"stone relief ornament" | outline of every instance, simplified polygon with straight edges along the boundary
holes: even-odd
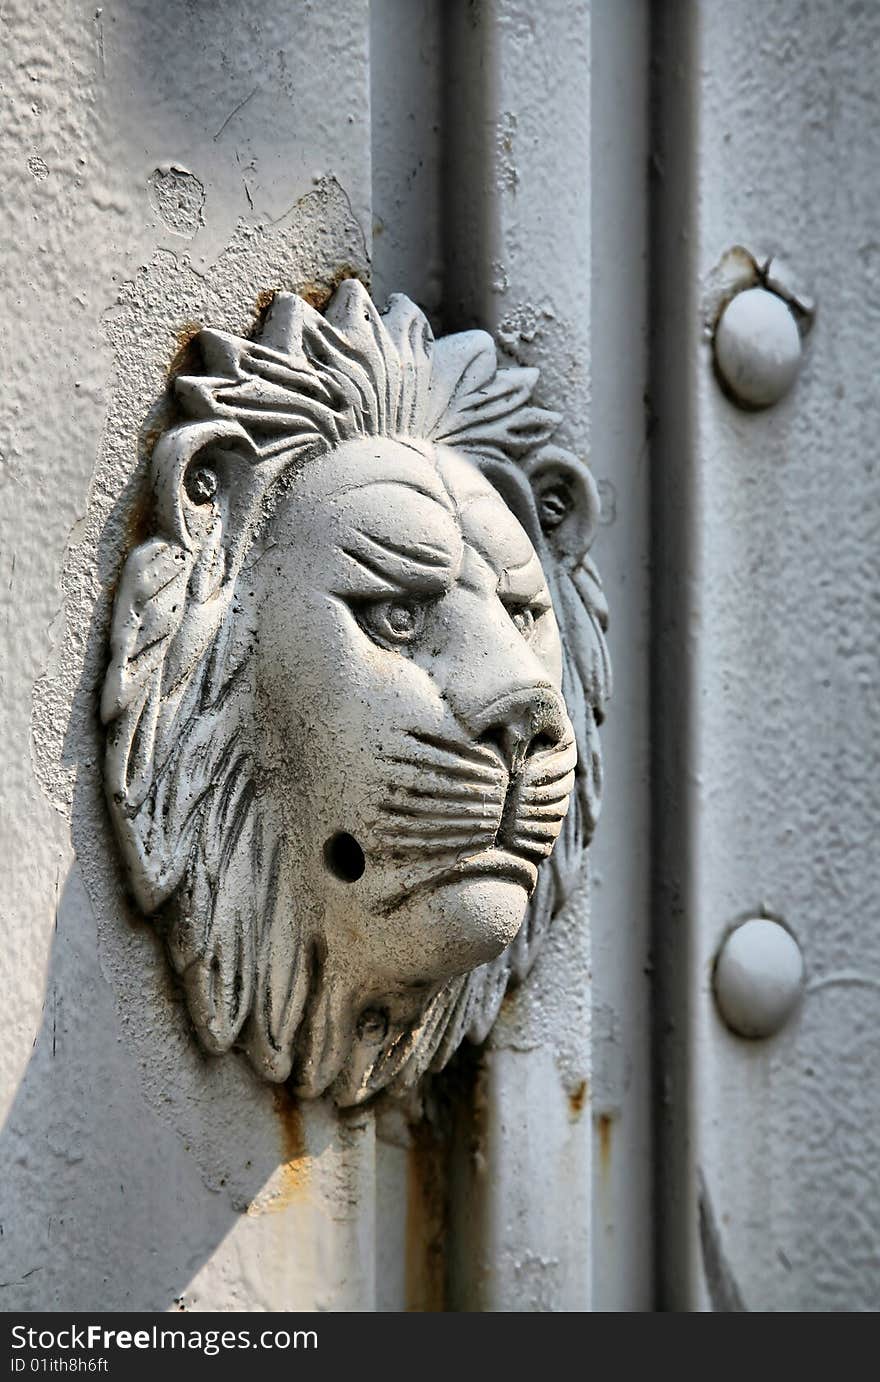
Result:
[[[295,294],[278,292],[255,341],[205,329],[195,338],[203,367],[174,381],[179,420],[160,435],[151,459],[151,534],[127,555],[117,588],[101,707],[106,733],[106,792],[134,898],[163,933],[199,1039],[209,1054],[241,1049],[261,1076],[348,1107],[386,1088],[401,1093],[446,1063],[463,1038],[485,1039],[508,985],[525,977],[545,932],[583,877],[584,851],[596,821],[602,779],[597,732],[609,686],[605,601],[589,552],[600,506],[587,466],[549,441],[560,417],[531,403],[537,369],[500,367],[491,336],[475,330],[435,340],[423,312],[399,294],[380,315],[361,283],[343,281],[322,315]]]

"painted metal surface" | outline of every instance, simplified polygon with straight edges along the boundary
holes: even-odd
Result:
[[[596,545],[615,617],[611,632],[615,672],[614,700],[604,728],[606,791],[602,822],[591,853],[593,897],[591,917],[593,1174],[592,1309],[599,1311],[647,1311],[653,1304],[652,1108],[651,1029],[652,977],[650,704],[651,592],[650,547],[652,414],[648,399],[648,110],[650,6],[642,0],[617,0],[591,7],[591,201],[590,250],[592,346],[591,361],[590,451],[603,503],[603,522]]]
[[[663,972],[659,1021],[661,1299],[666,1308],[771,1311],[873,1310],[880,1299],[880,1108],[878,772],[880,654],[875,340],[878,320],[877,185],[880,127],[872,56],[880,43],[880,12],[874,5],[764,3],[660,5],[656,38],[654,323],[655,499],[658,518],[654,733],[657,750],[657,958]],[[734,243],[782,257],[816,297],[816,314],[795,385],[777,404],[759,413],[742,412],[722,394],[713,375],[704,297],[720,257]],[[807,988],[800,1008],[775,1036],[744,1042],[725,1028],[711,996],[711,964],[731,925],[751,916],[778,917],[793,931],[804,956]]]
[[[567,961],[557,949],[535,970],[534,981],[502,1010],[480,1092],[494,1158],[488,1161],[486,1215],[477,1225],[472,1255],[488,1308],[496,1308],[615,1309],[641,1308],[650,1302],[651,1259],[644,1246],[649,1229],[650,1149],[647,1034],[649,1017],[647,875],[629,867],[630,848],[647,860],[647,573],[643,562],[633,565],[631,543],[644,541],[648,476],[645,445],[644,184],[647,10],[642,5],[573,5],[560,2],[540,8],[505,2],[458,8],[450,33],[448,283],[446,309],[493,326],[516,360],[540,365],[551,397],[576,396],[582,406],[566,420],[566,444],[593,459],[606,511],[599,539],[620,619],[610,633],[624,666],[622,719],[608,713],[607,801],[613,801],[611,822],[597,831],[590,948],[586,904],[568,919],[573,941]],[[536,1196],[530,1186],[553,1183],[553,1199]],[[588,1244],[589,1262],[579,1259],[577,1241]]]
[[[530,5],[512,0],[366,0],[256,8],[133,3],[120,7],[12,2],[2,11],[4,236],[0,291],[10,356],[0,411],[0,762],[3,1020],[0,1279],[5,1309],[592,1309],[873,1310],[880,1286],[877,860],[878,505],[873,345],[880,307],[876,188],[880,133],[871,56],[880,42],[877,7],[829,0],[657,5],[628,0]],[[438,332],[488,326],[518,363],[535,364],[567,414],[565,444],[591,458],[606,508],[596,550],[614,613],[615,700],[604,729],[607,808],[594,846],[590,933],[584,892],[482,1056],[472,1051],[429,1096],[427,1118],[298,1104],[194,1054],[178,994],[143,983],[164,964],[146,929],[99,900],[119,893],[119,875],[86,875],[73,850],[109,829],[83,802],[101,753],[98,723],[84,710],[104,671],[89,610],[113,592],[100,531],[115,539],[113,467],[94,475],[107,420],[139,416],[129,363],[142,355],[158,389],[168,358],[210,314],[214,281],[248,328],[255,267],[330,288],[326,268],[372,271],[375,296],[400,288],[426,307]],[[769,409],[746,413],[721,392],[711,356],[720,263],[742,245],[748,284],[817,308],[793,387]],[[775,1036],[748,1042],[726,1028],[712,998],[712,965],[730,928],[751,916],[782,920],[805,957],[805,996]],[[158,1002],[177,1004],[180,1030],[168,1041],[149,1019]]]
[[[266,306],[257,284],[303,287],[323,300],[341,275],[368,273],[372,193],[400,200],[400,176],[381,176],[406,150],[403,107],[418,85],[389,81],[398,64],[417,71],[405,24],[393,42],[401,64],[369,58],[394,9],[355,3],[330,15],[306,3],[262,19],[225,6],[210,15],[163,6],[57,15],[49,3],[32,13],[4,10],[7,61],[18,120],[10,146],[10,186],[23,188],[10,226],[20,248],[7,262],[10,337],[31,342],[10,380],[5,438],[7,593],[5,674],[10,711],[5,796],[9,858],[31,856],[26,873],[11,869],[5,896],[17,1026],[9,1030],[4,1138],[15,1169],[4,1185],[4,1280],[16,1307],[225,1309],[250,1308],[384,1309],[492,1305],[437,1261],[456,1259],[455,1228],[438,1204],[449,1167],[438,1168],[440,1137],[384,1114],[378,1154],[372,1112],[341,1114],[254,1086],[242,1067],[205,1059],[190,1044],[181,996],[162,975],[157,944],[123,900],[104,815],[94,791],[99,754],[93,703],[105,667],[101,646],[114,588],[112,552],[127,535],[114,496],[124,491],[135,453],[145,459],[155,436],[141,422],[146,400],[160,396],[168,361],[211,318],[232,320],[240,331]],[[523,1165],[517,1137],[503,1136],[492,1156],[519,1193],[520,1236],[500,1223],[498,1305],[588,1306],[589,1138],[585,911],[569,919],[535,1007],[543,1033],[555,1033],[526,1084],[500,1099],[505,1111],[531,1122],[535,1151]],[[512,8],[504,19],[515,41],[505,59],[525,122],[551,128],[528,72],[538,53],[546,66],[562,37],[574,35],[573,79],[586,72],[587,12],[556,13],[546,38]],[[550,372],[553,403],[572,389],[579,418],[572,438],[584,436],[588,342],[579,321],[589,295],[576,257],[563,269],[581,296],[538,352]],[[452,216],[430,217],[429,247],[444,245],[444,312],[482,311],[481,296],[454,266]],[[428,303],[440,296],[402,213],[377,273],[422,275]],[[503,164],[499,177],[511,193],[522,178],[510,153],[517,113],[493,109],[474,68],[475,89],[489,101],[486,130]],[[542,1175],[569,1144],[570,1206],[560,1198],[548,1231]],[[532,184],[533,227],[510,248],[523,264],[542,212],[536,194],[561,177],[562,163]],[[529,302],[519,302],[502,335],[511,356],[532,332]],[[427,7],[439,48],[429,60],[448,76],[450,29]],[[588,183],[577,183],[561,248],[588,207]],[[415,141],[438,176],[436,129],[422,121]],[[404,1264],[377,1285],[376,1266],[403,1240]],[[573,157],[589,134],[583,103],[568,151]],[[17,637],[20,601],[35,610],[28,637]],[[534,1107],[547,1059],[556,1087]],[[464,176],[469,151],[465,140],[455,176]],[[169,1028],[155,1016],[169,1009],[178,1015]],[[369,84],[380,115],[370,126]],[[567,974],[568,990],[558,993],[553,974]],[[327,100],[327,64],[338,100]],[[487,1188],[490,1218],[501,1201]],[[549,323],[550,299],[534,309]],[[425,209],[411,200],[413,227]]]
[[[113,580],[107,563],[81,564],[82,581],[61,580],[113,520],[113,485],[93,473],[106,420],[135,419],[136,388],[153,369],[156,396],[168,361],[217,290],[249,313],[253,266],[314,278],[332,264],[366,267],[370,223],[369,40],[367,3],[356,0],[332,9],[304,4],[258,13],[235,4],[183,7],[173,4],[6,6],[0,21],[5,111],[2,289],[4,340],[18,342],[0,407],[2,508],[2,864],[3,979],[9,999],[3,1021],[0,1280],[6,1309],[371,1309],[374,1301],[373,1118],[367,1113],[337,1124],[321,1106],[301,1117],[297,1109],[187,1053],[185,1025],[174,1039],[150,1025],[150,939],[133,918],[94,903],[118,878],[85,876],[72,848],[106,830],[105,818],[90,812],[82,786],[97,765],[93,699],[101,671],[91,613]],[[339,100],[327,102],[326,69],[313,54],[332,62]],[[70,704],[82,682],[82,718],[70,719]],[[127,352],[136,352],[138,370],[125,369]]]

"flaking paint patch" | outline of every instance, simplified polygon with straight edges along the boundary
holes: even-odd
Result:
[[[204,223],[203,212],[206,196],[204,184],[190,171],[178,165],[172,165],[156,168],[149,178],[149,197],[151,206],[164,225],[172,234],[191,240]]]

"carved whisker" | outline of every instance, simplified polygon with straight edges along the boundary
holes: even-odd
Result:
[[[476,822],[469,820],[462,822],[415,821],[407,820],[399,822],[383,821],[375,827],[372,833],[375,838],[392,844],[403,838],[418,838],[427,843],[431,840],[449,840],[460,835],[479,843],[485,840],[494,840],[498,830],[498,819],[493,819],[483,822]]]
[[[514,852],[521,856],[537,868],[550,856],[551,849],[538,849],[521,845],[517,845]]]
[[[574,772],[576,762],[570,755],[564,755],[551,762],[534,765],[534,760],[527,766],[526,775],[528,782],[536,786],[548,786]]]
[[[574,774],[566,774],[566,776],[555,783],[544,786],[538,786],[524,785],[521,791],[521,800],[528,805],[544,805],[561,801],[570,795],[574,788]]]
[[[551,762],[535,764],[534,759],[527,761],[523,775],[524,786],[539,788],[551,786],[573,774],[575,770],[575,760],[566,755],[558,758]]]
[[[516,844],[543,845],[552,846],[559,834],[559,827],[552,830],[542,831],[527,829],[516,829],[513,839]]]
[[[537,833],[527,830],[516,829],[510,836],[507,842],[508,846],[521,851],[528,852],[536,850],[543,851],[549,854],[559,834],[559,829],[547,834]]]
[[[518,820],[510,826],[510,837],[538,842],[543,841],[555,841],[558,837],[563,823],[562,819],[549,823],[539,825]]]
[[[417,731],[409,731],[409,735],[418,742],[430,748],[439,750],[461,759],[482,765],[486,764],[494,766],[498,765],[497,755],[487,747],[447,739],[441,736]]]
[[[551,848],[560,835],[562,822],[557,822],[552,828],[546,831],[537,831],[527,827],[516,826],[511,828],[508,838],[520,847],[528,846],[533,847],[537,846]]]
[[[471,819],[451,818],[447,821],[441,823],[436,818],[422,821],[404,818],[399,823],[392,823],[394,830],[413,837],[417,836],[427,842],[432,839],[443,838],[470,831],[472,835],[481,828],[487,831],[491,838],[497,830],[500,813],[496,813],[495,818],[478,822]],[[401,836],[386,828],[381,833],[381,838],[395,840]]]
[[[457,852],[466,850],[468,854],[478,854],[492,846],[495,838],[494,830],[482,840],[471,831],[448,835],[441,834],[435,837],[423,835],[398,835],[380,838],[380,842],[389,845],[392,857],[396,857],[401,851],[421,852],[430,846],[438,854],[442,852],[442,845]]]
[[[534,755],[528,760],[527,771],[529,779],[537,783],[548,783],[574,770],[576,763],[576,756],[572,749],[567,751],[555,751],[549,756]]]
[[[447,802],[452,803],[473,802],[475,798],[484,803],[493,800],[502,801],[506,788],[504,783],[500,777],[492,786],[498,789],[490,793],[485,788],[447,787],[441,792],[405,784],[390,784],[391,790],[397,790],[412,798],[438,804]]]
[[[516,820],[533,820],[538,823],[562,818],[566,815],[570,799],[570,793],[550,802],[531,802],[523,800],[521,796],[518,801],[515,816]]]
[[[459,762],[436,754],[431,759],[386,755],[384,761],[397,765],[413,768],[423,780],[426,773],[435,772],[439,775],[445,775],[478,786],[483,784],[496,785],[506,777],[504,771],[500,766],[493,771],[486,768]]]
[[[495,839],[499,825],[500,812],[493,820],[485,821],[450,820],[446,822],[438,821],[389,821],[373,832],[374,839],[393,844],[401,840],[422,840],[426,844],[432,840],[452,839],[453,836],[462,835],[470,830],[470,838],[478,841]]]
[[[452,801],[447,805],[437,800],[427,800],[417,803],[385,801],[380,804],[380,811],[389,816],[407,819],[435,821],[441,819],[445,822],[454,819],[460,820],[462,824],[481,821],[498,820],[503,802],[499,797],[495,803],[475,803],[471,807],[461,800]]]
[[[526,828],[537,831],[555,830],[566,815],[564,811],[555,811],[550,815],[535,815],[517,808],[511,817],[511,825],[515,825],[517,829]]]
[[[534,821],[538,824],[543,821],[561,821],[568,806],[568,797],[564,796],[560,802],[551,802],[542,806],[525,806],[520,802],[517,814],[517,821]]]
[[[552,781],[536,783],[527,779],[520,779],[520,792],[523,799],[535,802],[535,804],[545,804],[552,801],[559,800],[570,794],[574,787],[575,777],[572,772],[568,772]]]
[[[540,746],[536,744],[532,749],[530,761],[536,768],[540,769],[548,765],[555,765],[561,762],[567,762],[568,766],[573,767],[576,761],[576,749],[573,742],[560,741],[551,745]]]

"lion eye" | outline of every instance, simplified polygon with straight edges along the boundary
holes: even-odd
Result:
[[[357,620],[366,633],[377,642],[400,646],[414,642],[422,631],[425,620],[425,605],[415,601],[402,599],[394,600],[373,601],[361,604],[356,611]]]

